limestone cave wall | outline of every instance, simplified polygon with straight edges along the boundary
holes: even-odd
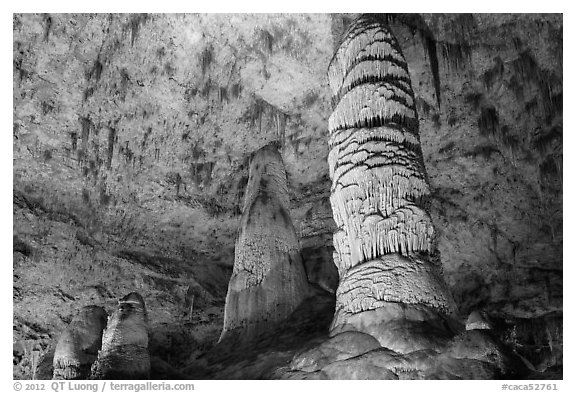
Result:
[[[13,14],[13,245],[14,375],[20,379],[42,373],[41,359],[53,356],[55,343],[81,307],[96,305],[113,314],[119,298],[136,290],[145,300],[148,317],[151,376],[180,377],[195,359],[215,345],[222,329],[225,297],[234,261],[234,249],[249,172],[249,157],[262,147],[275,141],[286,167],[290,210],[308,280],[335,296],[339,274],[333,262],[332,234],[337,230],[330,203],[328,126],[333,107],[327,74],[329,63],[352,14]],[[393,16],[389,22],[405,57],[414,93],[414,105],[419,117],[420,142],[430,187],[430,215],[435,227],[444,276],[464,321],[471,311],[482,310],[496,319],[516,323],[515,339],[550,348],[548,359],[529,358],[534,362],[557,362],[562,346],[562,253],[563,17],[558,14],[424,14]]]

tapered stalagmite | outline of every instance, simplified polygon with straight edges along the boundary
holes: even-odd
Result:
[[[220,339],[231,336],[249,337],[265,331],[267,327],[286,318],[302,301],[308,295],[308,284],[301,257],[298,239],[290,217],[286,173],[282,157],[275,146],[267,145],[254,154],[251,161],[239,232],[236,244],[234,268],[227,293],[223,331]]]
[[[63,333],[58,342],[55,351],[53,361],[53,379],[86,379],[89,375],[92,364],[97,359],[97,355],[102,343],[102,335],[106,325],[107,314],[102,307],[94,306],[86,306],[80,310],[78,314],[74,317]]]
[[[98,354],[98,358],[92,368],[92,379],[148,379],[150,371],[150,360],[148,350],[148,338],[147,315],[144,299],[137,293],[133,292],[120,299],[118,303],[118,308],[108,320],[108,325],[103,335],[102,342],[102,348]]]
[[[374,320],[375,314],[388,319],[403,318],[404,312],[389,305],[398,304],[414,308],[421,319],[453,311],[454,304],[441,273],[441,267],[436,248],[434,227],[427,209],[430,190],[424,165],[418,132],[418,120],[407,65],[397,42],[383,18],[375,15],[363,15],[353,22],[346,33],[329,66],[329,81],[333,94],[334,110],[329,120],[330,146],[329,160],[330,174],[332,180],[331,201],[334,217],[339,229],[334,235],[334,259],[340,275],[335,315],[331,330],[333,334],[346,330],[360,330],[375,335],[384,344],[389,345],[384,333],[379,337],[378,324],[383,327],[387,321]],[[361,313],[372,312],[370,317],[362,318]]]

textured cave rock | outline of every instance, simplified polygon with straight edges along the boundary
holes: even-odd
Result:
[[[291,370],[282,377],[288,379],[373,379],[377,380],[392,379],[493,379],[508,371],[510,360],[503,354],[503,350],[492,338],[480,331],[464,332],[453,338],[445,341],[442,347],[411,350],[404,353],[382,346],[370,347],[359,345],[356,352],[340,352],[351,344],[341,340],[329,341],[353,332],[342,333],[312,349],[296,356],[291,363]],[[437,335],[439,331],[423,330],[409,339],[420,340],[424,337]],[[391,333],[398,336],[402,333],[400,329]]]
[[[466,330],[483,330],[492,329],[492,325],[486,315],[480,311],[476,310],[469,315],[466,321]]]
[[[236,248],[234,267],[227,292],[223,329],[220,341],[229,336],[240,337],[244,340],[263,332],[270,326],[287,318],[309,294],[309,288],[301,256],[299,242],[290,216],[286,172],[282,158],[275,145],[267,145],[256,152],[251,159],[250,168]]]
[[[102,348],[98,353],[98,358],[92,367],[91,379],[150,379],[150,358],[148,350],[148,329],[147,312],[143,298],[138,293],[132,292],[119,300],[117,309],[109,318],[107,326],[102,338]]]
[[[343,332],[333,337],[319,345],[295,356],[291,363],[292,368],[305,372],[312,372],[320,370],[323,366],[337,361],[355,357],[374,349],[381,347],[377,340],[370,335],[358,332]]]
[[[290,214],[300,243],[308,280],[336,293],[339,274],[334,264],[332,234],[337,229],[330,202],[328,127],[332,106],[326,69],[352,14],[114,14],[13,14],[13,305],[14,379],[52,375],[53,346],[81,305],[104,304],[114,307],[117,299],[136,287],[147,303],[152,378],[172,378],[177,372],[201,378],[265,378],[271,368],[281,367],[308,345],[302,335],[315,325],[314,311],[305,327],[298,320],[275,339],[282,343],[291,342],[292,352],[281,352],[268,341],[237,351],[231,360],[225,352],[204,366],[205,354],[213,350],[222,332],[224,304],[233,263],[235,243],[252,152],[270,141],[278,141],[290,184]],[[532,378],[562,378],[563,240],[563,14],[400,14],[390,23],[407,63],[419,121],[419,136],[432,196],[428,212],[433,221],[445,278],[457,304],[462,325],[473,310],[485,310],[494,328],[486,333],[497,337],[524,359]],[[354,78],[387,72],[405,78],[407,70],[395,64],[366,60],[347,78],[345,90],[352,91]],[[436,331],[435,340],[421,345],[449,348],[442,319],[428,312],[426,327]],[[407,317],[389,319],[390,332],[379,339],[411,339],[403,324],[420,324]],[[363,313],[363,320],[380,321],[378,313],[419,315],[421,305],[388,310],[384,307]],[[436,375],[464,375],[454,368],[465,361],[448,357]],[[419,143],[417,137],[400,130],[388,136],[409,146]],[[324,309],[319,342],[325,341],[334,310]],[[328,378],[324,372],[289,371],[285,375],[297,378]],[[440,75],[441,105],[437,104],[433,61]],[[414,27],[428,26],[428,35],[414,34]],[[383,100],[376,100],[366,111],[378,111]],[[341,109],[338,122],[355,116]]]
[[[407,348],[395,341],[385,338],[389,330],[383,325],[393,320],[404,320],[404,313],[382,313],[379,318],[362,317],[364,313],[369,313],[393,303],[422,306],[419,311],[420,320],[437,319],[436,314],[448,314],[454,311],[455,304],[441,273],[441,266],[436,250],[435,230],[428,212],[430,189],[424,165],[418,132],[418,119],[407,65],[395,37],[391,33],[385,21],[377,16],[364,15],[355,20],[348,29],[329,66],[329,75],[335,106],[329,121],[330,145],[329,163],[332,182],[331,201],[335,221],[339,228],[334,237],[334,259],[340,275],[335,316],[332,327],[332,335],[349,329],[372,333],[383,345],[402,352],[420,349],[418,344]]]
[[[456,336],[451,342],[444,355],[456,359],[470,359],[483,362],[489,365],[494,365],[503,375],[511,363],[504,352],[502,345],[483,330],[474,330],[472,331],[465,331]]]
[[[87,306],[82,308],[72,320],[61,336],[56,346],[53,361],[53,379],[86,379],[90,374],[90,369],[97,357],[102,344],[102,336],[103,332],[106,327],[107,316],[106,312],[102,307],[96,306]]]

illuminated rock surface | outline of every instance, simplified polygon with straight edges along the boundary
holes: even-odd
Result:
[[[288,210],[289,198],[285,168],[280,154],[275,146],[269,145],[257,151],[251,159],[249,175],[236,249],[234,267],[227,294],[224,318],[224,327],[220,341],[229,335],[238,335],[244,340],[264,331],[267,327],[286,319],[309,293],[298,239]]]
[[[466,330],[483,330],[492,329],[492,325],[484,314],[476,310],[469,315],[466,321]]]

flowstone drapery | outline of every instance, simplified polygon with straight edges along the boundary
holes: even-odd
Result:
[[[308,284],[301,257],[298,239],[290,217],[286,172],[282,158],[275,145],[267,145],[255,153],[251,160],[242,216],[235,251],[235,261],[226,299],[224,325],[220,340],[230,336],[239,336],[244,339],[262,333],[267,327],[284,319],[297,307],[308,294]]]
[[[333,96],[334,110],[329,120],[329,165],[332,182],[331,201],[334,217],[339,229],[334,235],[334,261],[339,271],[340,283],[337,291],[336,310],[331,330],[333,335],[343,331],[355,330],[373,334],[384,346],[401,351],[412,349],[389,339],[390,322],[395,320],[414,321],[433,320],[454,310],[454,303],[441,274],[441,265],[436,248],[434,227],[428,212],[429,184],[423,160],[418,131],[418,120],[413,92],[406,62],[398,44],[383,18],[375,15],[363,15],[350,26],[329,65],[329,81]]]

